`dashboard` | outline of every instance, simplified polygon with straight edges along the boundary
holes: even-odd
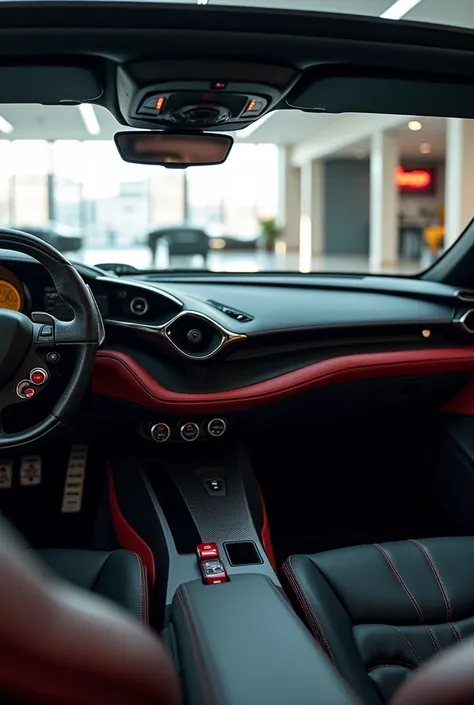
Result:
[[[474,369],[474,292],[460,291],[451,286],[414,279],[357,276],[239,275],[158,273],[118,276],[78,264],[77,269],[91,288],[104,319],[107,341],[98,354],[91,390],[98,396],[152,411],[151,423],[175,414],[183,419],[205,416],[206,429],[212,419],[207,415],[227,415],[259,409],[263,415],[276,404],[295,398],[306,413],[329,403],[322,389],[338,389],[342,383],[353,384],[381,380],[437,377],[437,384],[425,385],[423,394],[439,393],[447,402]],[[0,251],[0,306],[25,312],[46,311],[63,320],[70,320],[72,312],[67,303],[59,297],[46,270],[35,260],[14,252]],[[358,400],[356,386],[345,393],[343,405],[353,409]],[[366,385],[361,398],[368,396]]]

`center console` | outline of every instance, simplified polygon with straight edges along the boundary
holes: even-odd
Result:
[[[185,702],[191,705],[337,705],[358,705],[356,699],[295,613],[281,590],[272,579],[264,575],[249,572],[235,576],[228,582],[210,586],[203,585],[201,581],[188,582],[179,587],[173,601],[169,628],[185,694]]]
[[[128,527],[125,547],[145,551],[145,559],[151,559],[155,585],[152,621],[162,630],[178,667],[187,705],[356,705],[356,700],[289,603],[279,582],[268,536],[266,515],[258,484],[244,444],[229,438],[225,437],[201,443],[166,443],[157,445],[143,440],[142,456],[122,451],[110,460],[109,478],[113,493],[111,505],[117,535]]]

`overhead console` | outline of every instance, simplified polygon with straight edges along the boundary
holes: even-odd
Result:
[[[254,65],[185,62],[141,62],[118,68],[117,88],[120,110],[127,121],[132,127],[189,130],[211,129],[228,131],[244,128],[273,108],[291,88],[299,76],[298,72],[288,68]]]

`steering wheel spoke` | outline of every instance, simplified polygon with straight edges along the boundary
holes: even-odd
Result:
[[[36,346],[45,347],[45,346],[76,345],[94,345],[101,344],[103,340],[103,324],[101,316],[98,320],[98,326],[99,330],[98,334],[91,335],[90,330],[82,325],[82,322],[75,318],[71,321],[63,321],[46,312],[33,312],[31,316],[34,326],[34,341]]]

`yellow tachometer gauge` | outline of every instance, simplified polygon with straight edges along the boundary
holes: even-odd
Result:
[[[3,279],[0,279],[0,308],[13,310],[16,311],[21,311],[22,305],[22,299],[21,294],[17,287],[11,283]]]

